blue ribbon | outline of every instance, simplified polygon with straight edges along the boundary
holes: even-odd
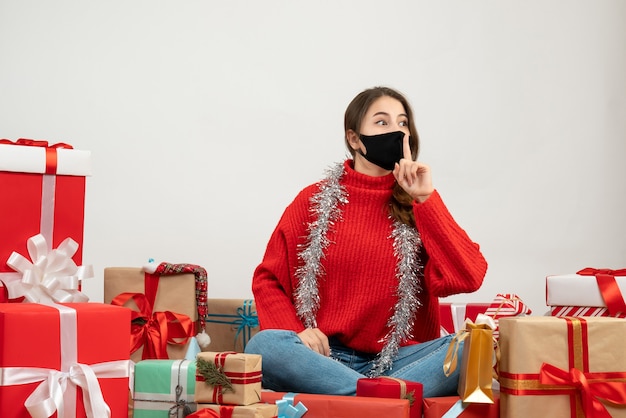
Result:
[[[278,408],[277,418],[299,418],[303,416],[308,410],[301,402],[294,406],[294,401],[296,394],[291,392],[284,395],[282,399],[278,400],[275,402]]]
[[[462,400],[458,400],[442,417],[443,418],[455,418],[459,416],[465,409],[468,405],[468,404],[462,402]]]
[[[249,299],[244,301],[243,305],[237,308],[237,315],[221,314],[207,314],[206,318],[206,322],[232,325],[237,327],[234,341],[236,346],[237,341],[240,335],[242,335],[243,347],[244,352],[247,343],[251,337],[251,330],[259,326],[258,316],[255,311],[252,310],[253,300]],[[208,318],[234,318],[230,321],[211,319]]]

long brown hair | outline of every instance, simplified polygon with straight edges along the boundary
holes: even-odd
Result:
[[[387,87],[374,87],[363,91],[356,96],[350,103],[345,111],[344,120],[345,142],[348,149],[354,159],[356,151],[350,145],[347,136],[348,131],[351,130],[359,134],[362,121],[367,111],[373,102],[379,98],[384,96],[388,96],[399,101],[403,106],[408,118],[410,137],[409,145],[411,150],[412,157],[415,161],[419,152],[419,137],[414,123],[412,110],[408,101],[402,94],[397,91]],[[389,213],[396,220],[408,225],[415,226],[415,221],[412,206],[413,199],[400,185],[396,183],[389,204]]]

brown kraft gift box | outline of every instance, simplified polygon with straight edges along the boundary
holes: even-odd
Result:
[[[501,357],[499,374],[501,418],[549,417],[553,418],[604,417],[626,417],[626,345],[626,319],[603,317],[592,317],[588,318],[538,316],[530,317],[501,318],[500,323],[500,339]]]
[[[208,298],[208,314],[206,318],[205,332],[211,337],[211,342],[206,349],[215,352],[230,351],[243,352],[247,343],[251,337],[259,331],[259,326],[254,301],[250,299],[216,299]]]
[[[207,403],[227,405],[250,405],[261,401],[262,379],[262,359],[261,355],[229,352],[202,352],[197,355],[196,362],[196,376],[195,399],[196,403]]]
[[[164,275],[160,276],[153,312],[161,312],[168,311],[187,316],[195,323],[198,319],[195,291],[196,287],[194,274],[177,274],[173,275]],[[110,303],[117,296],[122,293],[145,293],[144,285],[145,273],[142,268],[130,267],[109,267],[104,269],[104,303]],[[170,359],[184,359],[188,345],[167,344],[167,352]],[[131,360],[137,362],[142,359],[143,347],[131,354]],[[131,298],[124,306],[137,311],[137,307]]]

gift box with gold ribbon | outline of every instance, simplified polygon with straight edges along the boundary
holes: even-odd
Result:
[[[133,310],[130,347],[132,360],[137,362],[143,359],[184,359],[187,351],[189,341],[196,333],[197,328],[202,327],[206,309],[207,279],[205,270],[199,266],[187,264],[152,263],[142,268],[110,267],[104,269],[104,302],[127,307]]]
[[[205,328],[206,332],[212,340],[206,349],[214,352],[229,351],[244,352],[247,343],[251,337],[259,331],[259,324],[254,301],[250,299],[210,299],[208,301],[208,311]]]
[[[262,360],[260,355],[229,352],[200,352],[196,358],[196,377],[195,400],[199,403],[205,403],[235,405],[250,405],[261,401]]]
[[[493,381],[496,376],[495,371],[499,355],[498,343],[493,336],[493,331],[496,326],[494,319],[483,314],[479,314],[475,323],[466,319],[465,328],[458,332],[451,341],[448,349],[443,367],[445,376],[451,375],[457,367],[460,348],[462,346],[459,374],[458,393],[463,402],[476,403],[494,403],[493,386]]]
[[[552,275],[546,277],[546,303],[550,308],[551,316],[609,316],[621,318],[626,318],[626,300],[624,296],[626,292],[626,269],[602,269],[587,267],[574,274]]]
[[[357,381],[356,396],[362,396],[401,399],[405,399],[409,400],[410,406],[410,418],[422,418],[422,407],[423,385],[418,382],[414,382],[387,376],[373,378],[362,378]]]
[[[573,418],[591,417],[595,418],[626,417],[626,328],[626,319],[602,317],[579,318],[569,317],[532,316],[517,318],[503,318],[500,322],[500,337],[501,359],[499,371],[501,414],[503,418],[526,418],[530,417]]]
[[[198,412],[191,418],[203,418],[202,410],[207,409],[211,411],[216,412],[218,417],[223,418],[272,418],[277,416],[277,406],[272,404],[262,403],[253,404],[244,406],[223,405],[211,404],[198,404]],[[208,417],[213,416],[207,414]]]
[[[29,252],[27,245],[28,239],[40,234],[46,242],[48,251],[59,247],[68,238],[76,242],[76,251],[70,256],[76,265],[82,265],[86,177],[91,175],[91,155],[89,151],[77,150],[67,143],[51,143],[47,141],[24,139],[13,141],[6,139],[0,139],[0,188],[3,198],[0,208],[0,302],[14,299],[3,285],[21,278],[21,273],[16,271],[6,263],[13,251],[25,255]]]

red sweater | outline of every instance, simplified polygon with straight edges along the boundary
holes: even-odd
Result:
[[[344,162],[345,173],[340,181],[347,191],[349,203],[342,206],[342,216],[327,234],[331,243],[325,251],[322,263],[325,273],[318,281],[320,305],[316,318],[319,329],[328,336],[335,336],[345,345],[359,351],[377,353],[382,349],[384,337],[388,330],[387,324],[397,300],[396,257],[393,252],[392,225],[387,208],[395,181],[392,174],[381,177],[371,177],[352,170],[352,161]],[[473,292],[479,288],[486,272],[487,264],[478,247],[456,223],[436,191],[424,202],[413,205],[416,222],[422,241],[421,259],[425,266],[420,299],[423,305],[417,309],[413,332],[414,340],[409,343],[431,340],[439,336],[440,328],[438,298],[458,293]],[[294,274],[298,266],[299,245],[304,244],[307,236],[307,225],[311,220],[309,198],[319,190],[317,185],[311,185],[301,191],[284,212],[268,243],[264,257],[254,274],[252,287],[261,328],[303,331],[304,327],[294,308],[294,292],[299,283]]]

